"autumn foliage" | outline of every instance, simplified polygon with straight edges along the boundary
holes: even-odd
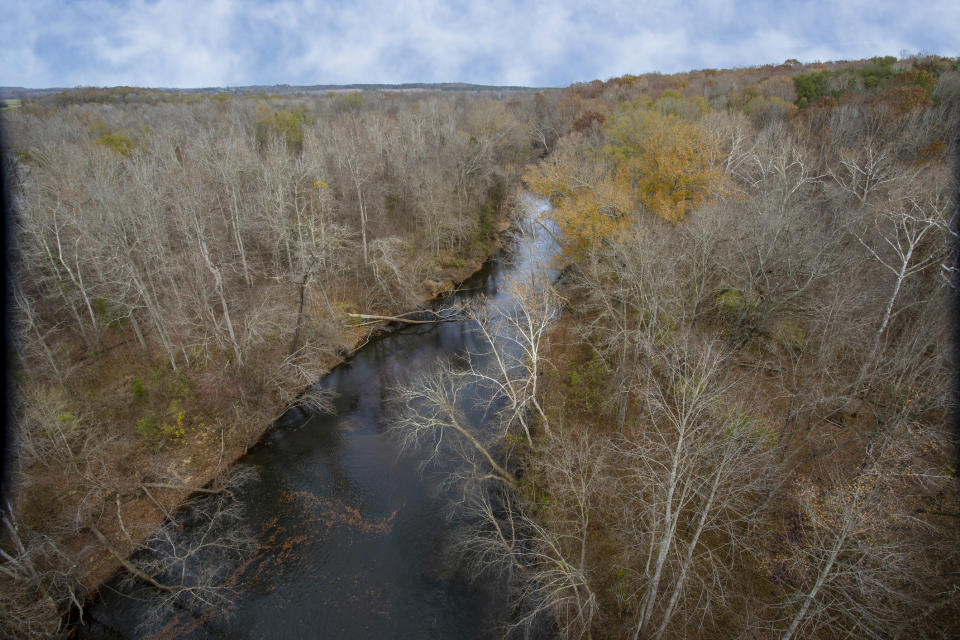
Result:
[[[524,173],[527,186],[553,204],[548,214],[565,243],[566,268],[559,289],[568,304],[545,354],[551,365],[541,388],[552,434],[536,434],[526,456],[519,513],[538,543],[550,548],[550,568],[533,562],[523,565],[534,605],[549,610],[563,637],[698,638],[952,638],[960,610],[956,517],[960,514],[948,414],[955,403],[950,385],[948,300],[957,291],[955,185],[946,159],[957,152],[955,134],[960,125],[960,60],[930,57],[803,65],[794,60],[777,67],[631,76],[571,87],[565,103],[580,106],[548,157]],[[608,109],[602,128],[582,126],[600,102]],[[537,585],[553,579],[552,601]]]
[[[696,122],[662,111],[683,109],[685,102],[677,95],[666,95],[656,102],[626,103],[618,107],[612,119],[605,122],[602,146],[577,133],[571,134],[565,145],[545,161],[528,169],[523,179],[533,192],[549,199],[554,207],[549,214],[565,237],[567,255],[578,256],[587,248],[619,236],[641,215],[650,214],[673,224],[683,219],[687,213],[723,192],[717,141]],[[574,132],[581,121],[604,122],[588,112],[574,123]]]
[[[655,110],[629,105],[620,110],[607,130],[607,143],[601,151],[614,165],[619,181],[630,185],[633,204],[672,223],[682,220],[687,212],[720,192],[721,174],[717,160],[718,153],[716,142],[702,129],[673,115],[663,115]]]

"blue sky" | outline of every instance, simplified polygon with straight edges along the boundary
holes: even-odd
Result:
[[[720,68],[782,62],[790,57],[805,61],[847,59],[922,51],[955,57],[960,54],[960,3],[956,0],[919,0],[908,7],[902,0],[813,0],[801,2],[763,2],[759,0],[617,0],[595,4],[578,0],[529,1],[397,0],[96,0],[90,1],[6,0],[0,12],[0,85],[34,87],[110,86],[119,85],[181,87],[268,84],[386,83],[460,81],[476,83],[565,86],[573,82],[655,71],[667,73],[709,67]]]

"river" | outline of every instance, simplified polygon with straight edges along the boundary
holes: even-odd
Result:
[[[214,638],[450,638],[477,639],[499,637],[510,610],[506,585],[494,578],[471,580],[463,559],[450,552],[455,526],[449,516],[450,501],[437,474],[420,470],[418,452],[400,454],[396,440],[388,433],[389,421],[385,405],[392,385],[409,382],[438,360],[481,349],[470,321],[409,325],[373,340],[317,384],[336,393],[333,414],[305,414],[297,409],[289,411],[269,434],[237,464],[254,467],[260,477],[239,492],[246,525],[257,535],[258,549],[236,572],[236,592],[229,608],[172,612],[157,619],[148,615],[151,603],[129,596],[133,587],[115,581],[102,589],[100,598],[86,609],[77,637],[94,639],[155,637]],[[484,305],[513,305],[506,282],[545,265],[557,250],[549,235],[529,221],[546,205],[527,197],[524,241],[510,240],[460,291],[436,302],[440,308],[484,294]]]

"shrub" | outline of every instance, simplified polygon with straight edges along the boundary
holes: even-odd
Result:
[[[343,96],[340,102],[343,108],[350,110],[358,110],[362,105],[363,100],[362,95],[359,91],[354,91]]]
[[[755,126],[762,128],[774,122],[789,119],[798,111],[797,107],[776,96],[755,96],[743,108],[744,113],[754,122]]]
[[[782,346],[790,350],[801,350],[805,345],[808,338],[805,329],[800,325],[792,321],[785,320],[779,323],[774,330],[774,339]]]
[[[754,310],[758,307],[760,302],[759,298],[755,297],[748,301],[742,292],[736,289],[726,289],[717,296],[716,300],[718,309],[722,315],[732,319],[737,319],[743,314]]]
[[[257,149],[261,151],[272,137],[282,139],[291,153],[298,154],[303,150],[303,125],[311,120],[312,114],[304,104],[291,111],[283,110],[272,112],[269,107],[262,105],[258,108],[254,126]]]
[[[886,56],[884,57],[875,57],[870,59],[867,65],[857,69],[856,72],[863,80],[865,88],[870,89],[878,87],[895,76],[896,72],[893,67],[897,60],[894,56]]]
[[[136,143],[122,133],[117,132],[104,135],[97,139],[97,143],[115,152],[128,157],[137,147]]]
[[[609,376],[609,372],[604,362],[597,353],[593,353],[590,362],[580,362],[577,367],[570,372],[568,384],[569,393],[567,397],[572,407],[579,411],[585,411],[589,412],[599,408],[606,396],[607,383]]]
[[[185,412],[181,410],[177,412],[176,421],[171,424],[162,423],[158,424],[148,417],[144,417],[139,420],[135,426],[135,430],[145,439],[155,445],[160,445],[165,440],[173,442],[179,442],[186,433],[187,428],[184,423],[185,417]]]
[[[597,111],[587,111],[578,117],[573,124],[573,130],[579,132],[583,132],[584,130],[591,131],[594,129],[594,122],[599,127],[603,125],[606,119],[605,115]]]
[[[143,438],[155,444],[161,440],[163,434],[154,422],[149,417],[144,417],[137,422],[135,429]]]
[[[926,107],[932,105],[932,100],[928,97],[928,92],[924,87],[915,85],[911,86],[897,86],[892,88],[880,97],[880,101],[891,106],[895,113],[900,114],[904,114],[918,107]]]
[[[826,71],[799,75],[793,78],[794,85],[797,95],[796,106],[803,107],[818,100],[818,99],[831,94],[829,86],[829,77],[830,73]]]

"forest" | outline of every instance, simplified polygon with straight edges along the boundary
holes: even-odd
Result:
[[[515,609],[507,636],[541,632],[564,638],[713,638],[952,637],[960,610],[959,504],[952,418],[951,297],[956,295],[956,157],[960,124],[960,61],[934,55],[621,77],[553,90],[329,93],[325,95],[208,95],[125,88],[75,90],[28,100],[2,112],[16,243],[11,311],[18,325],[11,398],[17,422],[0,542],[0,633],[10,637],[60,637],[70,631],[65,618],[119,568],[171,595],[216,593],[214,586],[160,583],[158,569],[128,560],[195,491],[225,495],[236,480],[227,470],[289,405],[326,409],[330,401],[310,385],[370,337],[369,318],[407,315],[478,268],[496,247],[521,188],[551,203],[540,222],[563,248],[557,282],[517,283],[520,306],[499,314],[467,309],[497,367],[492,373],[462,362],[395,390],[395,434],[402,448],[463,461],[440,472],[459,498],[460,549],[477,575],[507,576]],[[485,384],[498,421],[493,433],[473,429],[459,387],[469,380]]]

